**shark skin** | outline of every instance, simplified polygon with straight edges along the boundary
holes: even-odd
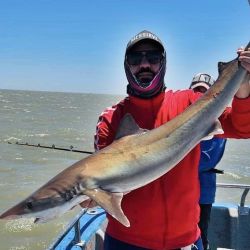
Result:
[[[118,131],[116,139],[112,144],[101,150],[77,162],[64,170],[28,197],[2,214],[0,215],[0,219],[15,219],[25,217],[34,217],[36,223],[41,222],[45,222],[59,216],[72,208],[78,204],[90,198],[102,207],[112,216],[125,226],[129,227],[130,224],[128,219],[121,209],[121,202],[124,195],[155,180],[165,174],[175,166],[203,139],[223,132],[217,119],[223,112],[241,85],[245,80],[248,72],[239,64],[237,59],[225,64],[224,64],[218,78],[212,87],[200,98],[193,104],[188,107],[184,112],[165,124],[148,132],[139,128],[130,114],[126,114],[122,120]]]

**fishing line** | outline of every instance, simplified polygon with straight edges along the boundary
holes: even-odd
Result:
[[[75,149],[75,147],[71,145],[69,148],[59,147],[54,144],[50,145],[52,146],[44,145],[39,144],[41,143],[35,144],[31,144],[27,142],[25,143],[19,142],[17,141],[14,143],[8,141],[8,144],[23,146],[27,146],[31,147],[42,148],[51,149],[55,150],[66,151],[80,153],[89,154],[93,154],[94,152],[82,150]]]

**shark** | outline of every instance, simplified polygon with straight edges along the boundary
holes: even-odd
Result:
[[[178,164],[200,141],[217,134],[224,133],[218,119],[230,102],[242,83],[246,80],[247,72],[240,64],[237,58],[227,63],[221,63],[219,76],[215,82],[207,92],[194,103],[188,107],[185,111],[168,122],[157,128],[148,131],[143,129],[138,126],[130,114],[126,114],[122,119],[114,142],[105,148],[77,162],[65,169],[29,196],[0,215],[0,219],[13,219],[30,217],[35,218],[34,223],[42,223],[50,220],[63,214],[77,205],[87,200],[91,199],[106,210],[111,215],[126,227],[130,226],[129,220],[122,210],[121,203],[124,195],[153,181],[165,174]],[[246,48],[250,47],[249,43]]]

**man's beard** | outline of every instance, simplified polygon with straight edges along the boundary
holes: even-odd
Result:
[[[140,86],[144,88],[149,86],[151,82],[155,76],[155,73],[153,72],[149,69],[142,69],[135,75],[137,79],[140,84]]]

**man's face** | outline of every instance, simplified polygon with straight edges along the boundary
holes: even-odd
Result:
[[[145,42],[137,44],[128,52],[127,57],[127,62],[129,65],[132,74],[139,80],[141,84],[145,84],[145,88],[151,82],[160,69],[162,60],[163,58],[162,51],[153,43],[149,41],[145,41]]]
[[[202,86],[199,86],[195,88],[192,90],[195,92],[205,93],[207,90],[206,88]]]

